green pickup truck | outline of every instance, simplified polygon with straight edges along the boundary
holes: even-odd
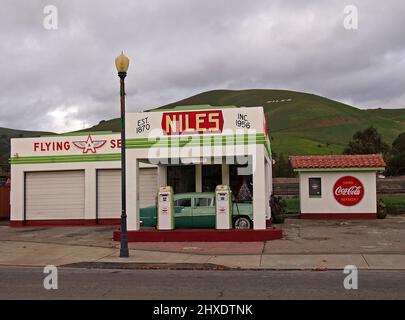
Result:
[[[183,193],[174,195],[174,208],[175,228],[215,228],[216,213],[215,210],[215,193],[204,192],[202,193]],[[232,213],[233,217],[233,227],[236,229],[248,229],[253,227],[253,208],[251,203],[233,203]],[[141,225],[147,227],[156,227],[157,219],[157,210],[156,206],[151,206],[140,209],[140,215]]]

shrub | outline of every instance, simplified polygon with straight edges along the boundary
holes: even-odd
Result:
[[[377,205],[377,218],[380,219],[385,219],[387,215],[387,208],[383,200],[381,199],[379,199]]]
[[[271,195],[270,204],[272,216],[272,220],[274,224],[280,223],[284,223],[286,211],[287,204],[286,203],[281,197],[277,197],[273,195]]]

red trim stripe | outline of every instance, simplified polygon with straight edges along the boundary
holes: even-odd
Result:
[[[303,219],[334,220],[340,220],[338,219],[347,220],[359,220],[372,219],[376,219],[378,214],[374,213],[301,213],[301,218]]]
[[[256,230],[252,229],[246,230],[226,230],[204,229],[190,229],[162,230],[154,230],[156,229],[133,231],[128,231],[128,241],[131,242],[241,242],[239,241],[248,242],[273,240],[282,238],[282,229],[268,228],[263,230]],[[120,241],[120,231],[116,230],[114,233],[114,241]]]

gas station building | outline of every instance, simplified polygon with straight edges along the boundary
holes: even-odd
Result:
[[[236,199],[251,200],[253,207],[253,230],[265,230],[271,215],[269,202],[272,191],[272,158],[265,116],[262,107],[241,108],[235,107],[185,106],[172,109],[158,109],[152,112],[126,113],[126,187],[128,231],[140,231],[139,208],[157,204],[157,194],[160,187],[171,186],[175,193],[214,191],[218,185],[228,185]],[[11,139],[11,226],[36,225],[72,225],[119,224],[121,211],[120,184],[120,135],[112,132],[84,132],[71,135],[61,135]]]

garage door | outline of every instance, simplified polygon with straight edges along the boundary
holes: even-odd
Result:
[[[97,170],[97,213],[98,219],[104,219],[119,218],[121,210],[121,174],[119,169],[103,169],[101,170]],[[153,205],[155,204],[155,199],[157,191],[157,168],[141,168],[140,171],[139,185],[140,189],[140,208]]]
[[[85,178],[84,171],[64,171],[42,172],[27,172],[25,175],[25,182],[26,186],[25,193],[25,216],[26,220],[65,219],[84,219],[85,197]]]
[[[158,189],[158,185],[157,168],[141,168],[140,171],[139,181],[140,189],[140,208],[155,205]]]

